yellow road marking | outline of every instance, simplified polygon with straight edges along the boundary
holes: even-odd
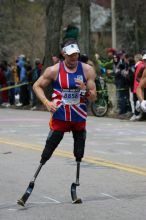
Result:
[[[84,157],[83,161],[89,163],[96,165],[100,165],[102,166],[109,167],[117,169],[122,170],[129,172],[134,173],[141,175],[146,176],[146,168],[134,166],[132,165],[119,163],[112,161],[97,157],[89,156],[85,156],[87,157]],[[0,138],[0,143],[3,144],[10,145],[21,148],[33,150],[37,151],[41,151],[44,149],[39,145],[34,145],[26,143],[18,142],[13,140],[9,140]],[[74,158],[72,152],[57,149],[54,153],[54,155],[67,158]]]

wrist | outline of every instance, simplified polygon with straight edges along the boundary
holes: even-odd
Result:
[[[86,97],[87,97],[91,96],[91,92],[88,88],[86,91]]]
[[[86,94],[86,89],[82,90],[84,89],[80,90],[80,94],[81,96],[85,96]]]
[[[48,102],[48,99],[46,98],[45,97],[42,101],[42,102],[45,106]]]
[[[91,95],[91,91],[88,89],[83,89],[85,90],[80,90],[80,95],[82,96],[89,97]]]

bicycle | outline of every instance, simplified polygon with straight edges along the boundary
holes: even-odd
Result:
[[[109,102],[108,98],[108,94],[107,89],[106,82],[103,77],[99,76],[100,77],[97,77],[95,81],[96,85],[97,96],[97,100],[91,103],[91,110],[96,117],[102,117],[107,113],[108,109],[108,102]]]

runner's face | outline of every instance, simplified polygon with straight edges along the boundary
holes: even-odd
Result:
[[[79,57],[79,54],[78,53],[74,53],[70,55],[67,55],[66,53],[65,58],[65,63],[68,68],[72,69],[76,67],[77,66],[77,62]]]

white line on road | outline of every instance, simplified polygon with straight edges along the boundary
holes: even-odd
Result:
[[[15,209],[9,208],[8,211],[17,211],[19,209]]]
[[[100,193],[105,196],[116,200],[121,200],[117,198],[116,197],[106,193]]]
[[[61,202],[52,198],[47,196],[43,196],[43,198],[45,198],[55,202],[56,203],[61,203]]]
[[[46,202],[41,201],[43,202],[39,201],[41,202],[31,202],[31,204],[56,204],[56,203],[51,201],[49,202],[50,201]],[[59,203],[61,202],[57,203],[58,204],[61,204]]]

